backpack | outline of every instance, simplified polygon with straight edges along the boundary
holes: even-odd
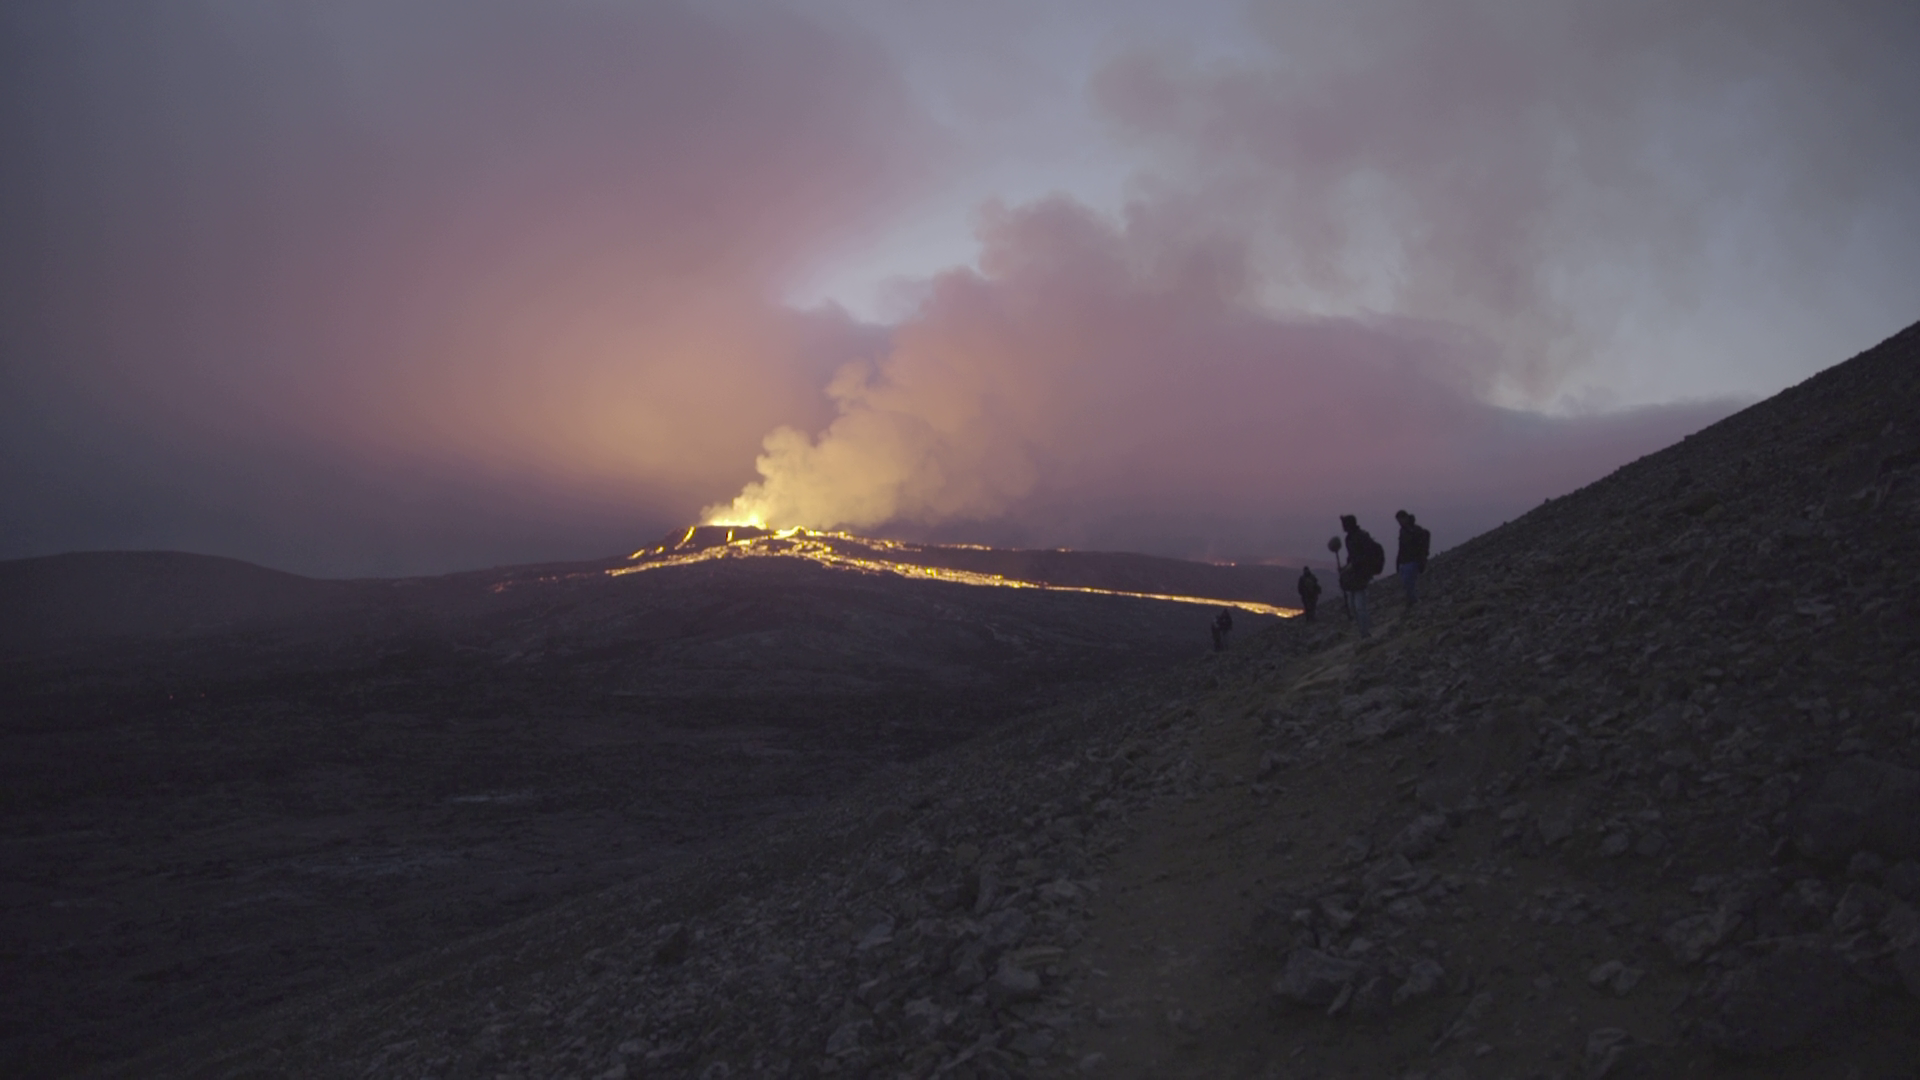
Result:
[[[1359,531],[1350,543],[1351,564],[1357,573],[1366,578],[1377,576],[1384,570],[1385,556],[1384,548],[1367,533]]]
[[[1429,557],[1431,536],[1430,532],[1423,527],[1416,524],[1409,527],[1412,534],[1412,560],[1423,569]]]

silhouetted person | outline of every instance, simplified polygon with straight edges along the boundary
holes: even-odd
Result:
[[[1430,532],[1416,523],[1414,515],[1401,509],[1395,516],[1400,525],[1395,564],[1398,576],[1404,588],[1407,608],[1411,609],[1416,603],[1416,579],[1425,570],[1429,554],[1431,537]]]
[[[1214,647],[1215,651],[1221,651],[1227,648],[1229,636],[1233,625],[1233,621],[1229,609],[1222,609],[1211,626]]]
[[[1343,515],[1339,520],[1346,535],[1347,563],[1341,574],[1340,584],[1359,628],[1362,638],[1370,637],[1370,621],[1366,606],[1365,591],[1372,579],[1384,570],[1385,549],[1359,526],[1355,515]]]
[[[1317,602],[1322,590],[1319,580],[1309,567],[1304,567],[1297,582],[1297,591],[1301,601],[1304,618],[1310,622],[1314,621]]]

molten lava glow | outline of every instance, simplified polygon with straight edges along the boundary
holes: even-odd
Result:
[[[614,576],[723,559],[765,557],[801,558],[836,569],[970,585],[1088,593],[1240,609],[1247,612],[1289,618],[1299,614],[1297,610],[1243,600],[1139,592],[1031,581],[994,574],[927,565],[914,561],[914,556],[947,548],[991,550],[978,545],[921,545],[796,527],[774,532],[750,523],[708,522],[705,526],[690,527],[678,542],[641,549],[630,557],[636,564],[606,571]],[[696,535],[703,529],[726,530],[724,539],[714,535],[710,543]]]

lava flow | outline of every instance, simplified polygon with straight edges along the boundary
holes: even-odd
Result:
[[[801,558],[839,569],[969,585],[1079,592],[1221,607],[1281,617],[1297,616],[1298,610],[1249,599],[1247,594],[1278,596],[1289,571],[1276,567],[1219,566],[1146,556],[1065,550],[1000,549],[976,545],[918,544],[797,528],[774,530],[753,526],[693,526],[631,556],[631,565],[606,571],[615,576],[720,559],[767,557]],[[1196,586],[1211,593],[1227,595],[1201,595]]]

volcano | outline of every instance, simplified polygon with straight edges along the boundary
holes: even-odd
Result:
[[[1297,568],[1266,565],[1213,564],[1130,553],[1088,552],[1065,549],[1012,549],[960,544],[924,544],[797,528],[778,530],[749,526],[690,526],[632,554],[629,565],[610,571],[618,575],[721,559],[777,557],[803,559],[835,568],[970,585],[1073,591],[1236,608],[1267,615],[1290,616],[1298,612],[1277,602],[1290,594]]]

